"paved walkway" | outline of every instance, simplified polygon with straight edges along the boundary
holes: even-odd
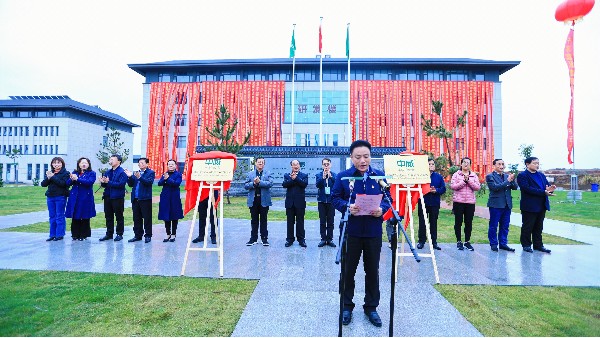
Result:
[[[269,222],[270,247],[244,245],[249,236],[249,220],[225,219],[224,224],[224,278],[259,279],[258,284],[233,332],[233,336],[336,336],[339,300],[337,289],[339,266],[334,263],[336,249],[315,247],[319,240],[318,221],[306,221],[306,228],[308,248],[303,249],[296,244],[288,249],[283,246],[286,237],[285,222]],[[474,245],[475,252],[457,251],[453,244],[440,244],[443,250],[436,252],[440,281],[444,284],[547,285],[589,286],[600,287],[600,229],[546,219],[545,232],[561,235],[592,244],[575,246],[559,245],[548,245],[553,254],[514,252],[492,252],[486,244]],[[154,226],[155,237],[152,243],[98,242],[105,230],[94,229],[90,240],[81,242],[68,240],[45,243],[46,233],[0,232],[0,269],[56,270],[65,271],[176,276],[180,273],[191,223],[187,220],[180,225],[176,243],[162,243],[164,229],[159,223]],[[394,334],[398,336],[482,336],[445,298],[434,289],[434,276],[430,259],[424,257],[419,264],[411,258],[405,258],[400,268],[395,296]],[[378,309],[384,321],[382,329],[373,327],[361,312],[360,305],[364,296],[364,273],[360,267],[357,272],[355,301],[357,306],[352,323],[344,328],[344,336],[388,336],[391,259],[391,252],[385,245],[382,251],[380,272],[381,290],[381,303]],[[219,268],[218,255],[212,252],[190,252],[186,276],[218,278]],[[125,240],[134,236],[130,227],[126,227]],[[10,218],[5,215],[1,222],[10,222]],[[515,214],[513,220],[521,220]]]

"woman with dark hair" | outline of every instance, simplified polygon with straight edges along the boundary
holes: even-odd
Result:
[[[73,240],[78,240],[82,241],[91,236],[90,219],[96,216],[93,187],[96,180],[96,174],[92,169],[90,159],[83,157],[77,161],[77,168],[71,174],[67,182],[72,187],[66,208],[66,218],[72,218],[71,231]]]
[[[464,248],[470,251],[475,251],[470,242],[472,227],[472,222],[474,217],[476,198],[475,191],[480,190],[480,183],[476,174],[471,171],[471,159],[466,157],[461,160],[461,169],[454,173],[451,180],[451,189],[454,190],[453,199],[453,212],[455,216],[455,221],[454,228],[457,241],[457,250],[464,250]],[[465,238],[464,247],[461,239],[461,229],[463,221],[463,216],[465,225],[464,230]]]
[[[167,163],[167,171],[163,174],[158,182],[158,186],[162,186],[162,190],[160,196],[158,219],[165,222],[166,233],[168,237],[163,240],[163,242],[174,242],[175,240],[178,220],[184,218],[182,207],[180,192],[180,186],[182,182],[182,175],[177,170],[177,163],[173,160],[169,160]]]
[[[69,174],[65,167],[65,161],[60,157],[54,157],[50,162],[52,170],[46,171],[46,176],[41,183],[41,187],[47,187],[47,190],[45,194],[47,197],[47,205],[49,213],[50,232],[49,237],[46,241],[58,241],[63,239],[66,231],[65,207],[69,193],[69,187],[67,181],[69,178]]]

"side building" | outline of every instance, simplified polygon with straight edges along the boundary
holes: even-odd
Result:
[[[501,157],[502,141],[502,104],[500,76],[518,65],[520,61],[500,61],[469,59],[429,59],[363,58],[352,59],[349,73],[347,59],[324,57],[321,76],[319,59],[295,59],[294,71],[291,59],[239,59],[172,61],[127,65],[143,77],[142,134],[141,153],[163,162],[171,158],[177,160],[182,169],[188,155],[193,153],[198,145],[207,145],[210,137],[205,129],[215,125],[215,111],[223,104],[238,123],[235,137],[240,140],[251,131],[250,146],[299,146],[303,147],[326,146],[347,146],[356,139],[367,139],[374,147],[402,147],[414,151],[426,150],[436,155],[448,153],[456,164],[462,156],[473,158],[474,170],[483,173],[490,172],[493,158]],[[423,119],[433,119],[433,127],[438,127],[440,118],[432,113],[432,101],[443,101],[442,120],[447,129],[456,129],[446,144],[423,131]],[[465,126],[457,126],[457,122],[464,111],[468,111]]]
[[[103,166],[95,156],[102,147],[101,144],[107,141],[107,132],[111,126],[121,132],[120,139],[124,144],[124,148],[133,150],[133,128],[139,126],[116,114],[104,110],[97,106],[88,105],[71,99],[67,96],[10,96],[10,100],[0,100],[0,163],[3,163],[3,178],[5,182],[10,183],[16,180],[22,183],[32,183],[34,178],[41,180],[50,166],[51,158],[58,156],[65,160],[67,171],[75,170],[77,161],[81,156],[91,159],[92,168],[96,171]],[[16,167],[11,159],[3,155],[17,148],[21,154],[16,160]],[[133,163],[131,154],[125,165],[131,167]]]

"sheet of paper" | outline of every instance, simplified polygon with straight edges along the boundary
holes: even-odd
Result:
[[[355,216],[366,215],[370,215],[372,211],[377,210],[380,206],[383,194],[373,195],[361,194],[357,194],[354,205],[359,207],[359,211]]]

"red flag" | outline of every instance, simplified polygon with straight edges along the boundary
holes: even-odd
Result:
[[[320,22],[319,31],[319,53],[323,52],[322,51],[322,35],[321,24]]]
[[[565,46],[564,51],[564,57],[568,67],[569,71],[570,84],[571,94],[571,100],[568,120],[567,127],[568,135],[567,139],[568,161],[569,164],[573,164],[572,156],[574,144],[573,122],[574,108],[574,74],[575,70],[574,65],[574,51],[573,44],[574,34],[574,30],[570,29]]]

